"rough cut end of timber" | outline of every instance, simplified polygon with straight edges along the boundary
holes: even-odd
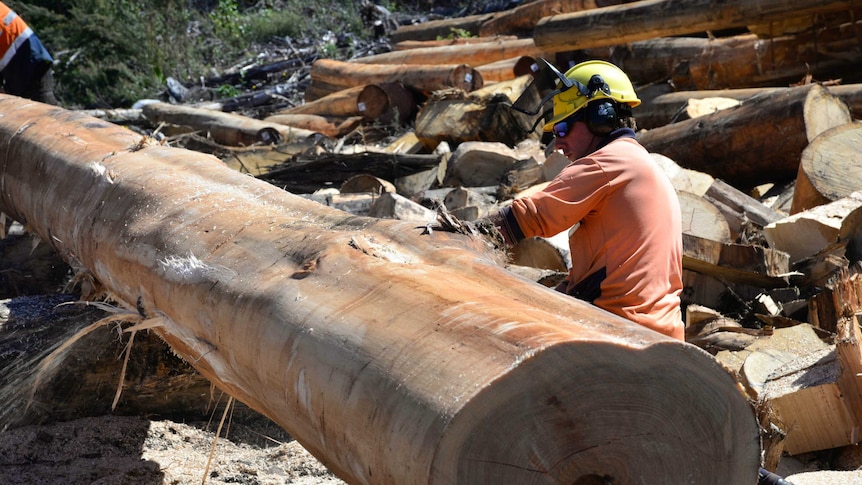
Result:
[[[862,122],[857,121],[832,128],[820,134],[803,150],[791,204],[791,213],[793,214],[846,197],[854,191],[862,188]]]
[[[409,485],[435,483],[567,483],[607,476],[620,483],[755,483],[760,460],[759,432],[753,409],[728,371],[702,349],[659,334],[506,271],[487,242],[416,223],[358,217],[304,199],[230,169],[213,156],[148,144],[129,130],[58,108],[0,95],[0,189],[0,210],[28,223],[35,232],[103,284],[121,302],[152,318],[153,329],[175,352],[223,390],[279,424],[328,467],[349,483]]]

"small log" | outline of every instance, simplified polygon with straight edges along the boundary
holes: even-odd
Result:
[[[524,56],[535,57],[546,57],[545,51],[536,47],[532,38],[511,40],[503,40],[473,44],[421,48],[377,54],[356,59],[353,63],[405,65],[438,65],[450,63],[453,59],[470,66],[478,66],[512,58]]]
[[[338,138],[346,135],[359,127],[362,121],[362,117],[357,116],[348,118],[327,116],[311,114],[275,114],[267,117],[263,119],[264,122],[281,124],[286,126],[318,133],[331,138]]]
[[[655,38],[729,29],[779,19],[789,15],[799,15],[846,10],[853,7],[853,0],[818,2],[811,2],[807,0],[762,0],[754,3],[744,0],[648,0],[621,5],[545,17],[537,23],[533,33],[536,46],[550,52],[558,52],[610,45],[618,45]]]
[[[793,214],[849,196],[853,192],[862,188],[862,122],[857,121],[839,126],[823,132],[812,140],[802,153],[796,180],[790,212]],[[841,112],[832,115],[838,119],[847,119]]]
[[[802,152],[817,131],[850,122],[850,114],[843,102],[820,85],[809,85],[778,92],[767,92],[736,107],[723,110],[698,118],[638,132],[637,139],[650,151],[668,156],[683,167],[707,173],[743,190],[767,182],[791,180],[796,177]]]
[[[276,114],[313,114],[323,116],[335,116],[346,117],[361,116],[362,112],[358,108],[358,97],[364,86],[354,86],[313,99],[307,99],[303,104],[276,112]]]
[[[89,110],[79,110],[78,112],[87,116],[91,116],[106,121],[117,124],[133,124],[146,120],[141,109],[93,109]]]
[[[480,37],[440,38],[432,40],[406,40],[395,43],[391,46],[393,51],[397,51],[420,48],[433,47],[441,47],[457,45],[462,45],[501,41],[516,40],[518,37],[514,35],[492,35],[494,36]],[[426,22],[427,25],[432,22]]]
[[[179,125],[187,125],[206,132],[218,143],[225,145],[240,146],[244,145],[289,143],[306,139],[316,134],[311,131],[258,120],[239,115],[217,111],[163,103],[154,103],[144,106],[143,111],[146,117],[155,122],[164,122]]]
[[[403,124],[412,119],[418,110],[418,102],[417,97],[412,90],[406,87],[400,82],[392,83],[370,84],[364,87],[357,98],[357,107],[366,121],[378,121],[385,124],[392,123]]]
[[[449,159],[447,167],[448,171],[443,183],[448,187],[461,186],[476,187],[497,185],[502,181],[504,174],[514,166],[518,159],[515,151],[504,143],[496,142],[467,141],[460,144]]]
[[[423,93],[428,93],[447,88],[454,88],[469,92],[483,87],[482,74],[465,64],[432,64],[408,66],[338,61],[331,59],[322,59],[315,62],[311,68],[312,87],[318,87],[310,90],[314,93],[313,99],[321,96],[322,92],[331,93],[352,87],[397,82]]]
[[[536,66],[536,62],[534,58],[530,56],[521,56],[515,58],[503,60],[478,66],[477,69],[481,74],[485,83],[508,81],[523,75],[532,74]]]

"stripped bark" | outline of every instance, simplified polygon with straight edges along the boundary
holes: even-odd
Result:
[[[573,483],[607,475],[617,482],[685,482],[696,476],[722,483],[754,483],[760,461],[757,423],[750,404],[737,389],[733,377],[708,354],[504,271],[485,241],[403,222],[356,217],[295,196],[227,168],[212,157],[145,143],[130,131],[53,107],[2,95],[0,126],[0,209],[27,223],[62,255],[103,283],[117,300],[151,318],[153,329],[182,357],[226,392],[273,419],[348,483]]]

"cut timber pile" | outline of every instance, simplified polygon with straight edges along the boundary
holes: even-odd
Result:
[[[508,11],[406,25],[389,34],[398,49],[345,61],[316,60],[307,69],[310,83],[303,103],[239,123],[226,103],[203,106],[149,105],[143,114],[170,137],[166,143],[215,154],[223,159],[157,145],[87,116],[0,99],[3,180],[1,209],[40,236],[80,274],[101,285],[212,383],[280,424],[342,478],[351,483],[635,483],[728,483],[754,483],[758,464],[770,470],[810,452],[839,453],[862,440],[862,352],[858,349],[862,293],[862,153],[858,118],[862,108],[859,2],[835,1],[532,1]],[[566,234],[529,240],[503,255],[464,225],[544,186],[567,162],[528,117],[509,108],[518,97],[542,99],[530,82],[539,56],[563,69],[594,57],[616,62],[629,74],[643,103],[633,111],[642,129],[636,135],[673,181],[685,215],[683,300],[687,342],[670,341],[552,291],[570,265]],[[471,32],[475,41],[441,42],[454,28]]]

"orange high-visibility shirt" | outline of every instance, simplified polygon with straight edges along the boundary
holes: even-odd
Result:
[[[607,275],[600,285],[601,295],[592,302],[597,306],[659,332],[683,340],[684,334],[680,305],[682,286],[682,245],[681,212],[678,197],[669,179],[647,151],[632,137],[621,137],[585,157],[570,163],[542,192],[514,200],[511,207],[512,213],[525,237],[541,236],[550,237],[579,224],[569,237],[572,264],[568,278],[569,290],[583,279],[603,269]]]
[[[6,68],[11,60],[17,52],[19,47],[32,35],[32,31],[27,25],[13,10],[0,1],[0,71]]]

